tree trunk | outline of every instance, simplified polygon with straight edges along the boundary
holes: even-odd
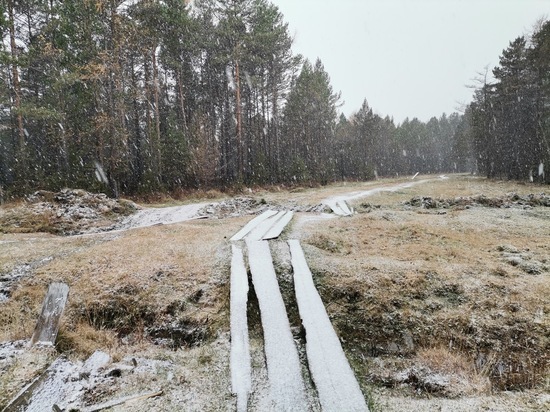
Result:
[[[139,106],[137,98],[138,84],[135,68],[134,55],[131,58],[131,77],[133,97],[134,127],[134,134],[135,160],[135,164],[133,170],[133,175],[134,184],[139,184],[143,175],[143,158],[141,144],[141,135]]]
[[[244,169],[245,159],[244,161],[245,154],[242,136],[242,118],[241,97],[240,74],[240,69],[238,59],[235,65],[235,73],[236,95],[236,132],[238,149],[237,154],[237,180],[242,181]]]
[[[14,103],[16,114],[15,119],[18,139],[17,140],[17,151],[18,177],[20,177],[26,167],[26,142],[23,121],[23,116],[21,112],[21,87],[19,78],[18,63],[18,56],[15,33],[14,2],[13,0],[8,0],[8,14],[9,30],[12,67],[12,75],[13,89]]]
[[[159,93],[159,82],[158,67],[156,57],[156,47],[152,52],[153,75],[154,98],[155,126],[155,138],[154,142],[155,166],[156,176],[160,184],[162,167],[161,160],[161,149],[160,140],[161,136],[160,131],[160,124]]]
[[[185,109],[185,98],[183,90],[182,77],[180,70],[176,70],[176,80],[179,104],[179,108],[182,121],[184,130],[185,131],[187,132],[188,127],[188,123],[186,114]],[[187,138],[187,134],[186,132],[186,136]]]

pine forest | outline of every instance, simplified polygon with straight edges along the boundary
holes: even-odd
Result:
[[[280,10],[267,0],[196,0],[192,6],[181,0],[152,0],[130,1],[108,0],[1,0],[0,27],[3,40],[0,56],[0,188],[3,198],[22,195],[34,190],[73,187],[106,192],[112,197],[202,188],[234,188],[258,185],[287,184],[324,184],[335,181],[360,180],[407,174],[468,172],[498,178],[550,183],[550,21],[542,21],[530,35],[516,38],[502,52],[499,65],[479,78],[472,101],[461,113],[439,114],[426,122],[413,118],[396,124],[390,116],[382,117],[366,101],[349,117],[339,112],[342,97],[333,87],[321,60],[311,61],[292,52],[293,38]]]

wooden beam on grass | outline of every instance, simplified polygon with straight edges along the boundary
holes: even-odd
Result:
[[[59,329],[60,320],[68,298],[69,286],[63,283],[52,283],[49,287],[43,304],[41,313],[36,325],[33,335],[30,342],[30,347],[37,343],[49,345],[54,345]]]
[[[118,405],[135,403],[151,398],[161,396],[163,393],[163,389],[158,391],[152,392],[135,395],[128,396],[121,398],[113,400],[100,404],[89,406],[82,409],[82,412],[96,412],[111,408]]]

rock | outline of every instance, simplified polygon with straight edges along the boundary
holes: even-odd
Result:
[[[93,374],[97,374],[99,370],[103,368],[108,365],[111,361],[111,356],[103,351],[97,350],[87,359],[82,368],[83,373]]]
[[[515,254],[520,252],[519,249],[512,245],[501,245],[497,247],[497,250],[500,252],[504,252],[508,253]]]
[[[407,384],[411,385],[416,389],[431,393],[436,393],[445,391],[452,381],[448,376],[432,371],[428,368],[422,367],[411,367],[411,368],[401,371],[394,375],[394,379],[396,383]]]
[[[519,266],[522,270],[527,273],[533,275],[539,275],[545,270],[543,265],[538,262],[534,261],[527,261],[529,262],[522,261]]]
[[[528,210],[534,207],[550,207],[550,196],[544,193],[536,194],[531,194],[522,196],[515,193],[510,193],[500,197],[491,198],[482,194],[474,196],[458,197],[451,199],[434,199],[430,197],[424,197],[416,196],[403,203],[408,207],[418,207],[426,209],[456,207],[468,209],[473,206],[478,206],[498,208],[504,208],[519,207],[525,210]]]
[[[507,263],[513,266],[518,266],[522,264],[523,263],[523,259],[519,256],[506,256],[505,259]]]

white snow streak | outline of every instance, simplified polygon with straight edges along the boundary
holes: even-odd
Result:
[[[351,209],[349,214],[344,210],[343,210],[341,205],[346,202],[352,200],[364,197],[372,196],[372,195],[387,191],[392,192],[412,187],[416,185],[431,181],[430,179],[426,179],[413,182],[394,185],[386,187],[381,187],[359,192],[354,192],[349,194],[331,197],[322,201],[322,204],[324,204],[331,208],[336,215],[346,216],[352,214]]]
[[[82,383],[75,379],[70,379],[78,370],[76,366],[64,358],[60,357],[53,362],[48,369],[46,378],[33,393],[25,410],[28,412],[41,412],[52,409],[53,404],[69,404],[75,401],[80,391],[84,389]]]
[[[181,206],[158,208],[149,208],[138,211],[137,213],[131,216],[122,223],[123,227],[139,228],[162,224],[172,224],[198,218],[198,212],[209,204],[205,203],[200,203]]]
[[[326,312],[324,305],[313,283],[312,276],[305,259],[302,249],[298,240],[289,240],[289,244],[291,252],[296,295],[300,316],[306,331],[306,346],[309,368],[319,394],[319,398],[323,411],[369,411],[360,388]]]
[[[251,360],[250,355],[247,316],[248,278],[246,268],[244,262],[242,250],[236,246],[232,246],[230,306],[231,348],[230,360],[231,372],[232,392],[237,395],[237,412],[247,411],[248,395],[251,390]]]
[[[275,411],[304,411],[308,410],[298,354],[291,331],[286,311],[280,291],[272,261],[271,255],[267,241],[256,241],[246,240],[249,252],[249,262],[252,274],[252,279],[260,307],[262,324],[264,335],[265,350],[271,399]]]

